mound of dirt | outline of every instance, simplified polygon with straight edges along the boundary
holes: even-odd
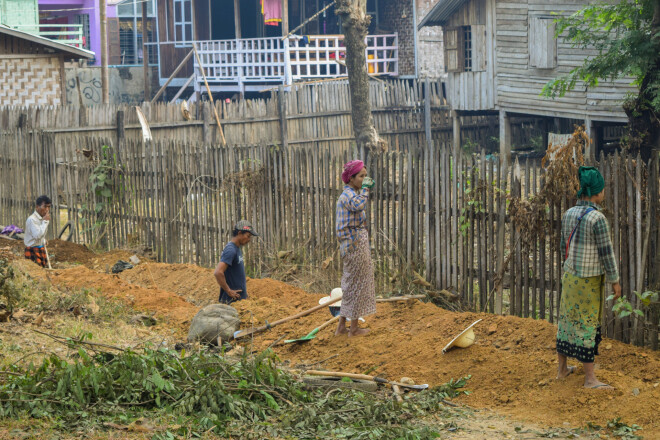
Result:
[[[96,254],[84,245],[58,239],[49,241],[47,246],[51,263],[60,262],[87,264],[92,257]]]
[[[168,326],[173,327],[181,337],[185,337],[192,319],[197,312],[199,308],[175,293],[160,289],[146,288],[126,282],[116,275],[96,272],[84,266],[77,266],[65,269],[46,270],[31,262],[24,260],[17,262],[24,271],[34,278],[47,281],[59,288],[96,290],[101,294],[109,298],[114,298],[140,311],[155,315],[160,325],[164,325],[163,318],[169,322]]]
[[[310,364],[338,355],[322,364],[330,370],[360,373],[374,369],[372,373],[397,380],[404,376],[411,377],[418,383],[441,384],[451,379],[471,375],[468,388],[473,392],[462,400],[473,407],[493,409],[521,420],[549,426],[561,426],[565,421],[576,427],[584,426],[588,420],[601,425],[616,417],[643,426],[645,436],[652,438],[660,434],[660,422],[651,409],[660,405],[660,353],[605,339],[597,359],[598,377],[616,387],[614,391],[584,389],[582,368],[564,380],[556,380],[555,326],[547,321],[473,313],[454,313],[420,301],[409,301],[405,303],[378,303],[376,315],[367,318],[367,326],[371,331],[366,337],[351,339],[346,336],[335,337],[333,327],[322,330],[313,341],[296,345],[280,343],[274,347],[280,358],[296,364]],[[247,284],[251,299],[234,304],[242,316],[243,328],[262,325],[313,307],[322,295],[311,295],[286,284],[271,280],[253,280]],[[325,309],[255,336],[250,342],[256,350],[264,349],[286,333],[288,338],[299,338],[332,317]],[[466,349],[454,349],[443,355],[440,351],[453,337],[477,319],[483,320],[474,327],[478,342]]]
[[[213,274],[213,270],[189,264],[170,264],[145,262],[139,264],[132,269],[121,272],[120,277],[124,280],[148,288],[155,287],[176,293],[183,296],[189,301],[201,307],[218,301],[219,288]]]
[[[333,327],[322,330],[312,341],[300,344],[276,344],[273,348],[281,359],[292,364],[314,364],[318,368],[357,373],[366,372],[395,379],[407,376],[419,383],[439,384],[468,375],[472,377],[468,384],[471,394],[460,399],[468,405],[479,408],[490,408],[519,420],[547,426],[561,426],[566,423],[578,428],[590,421],[603,426],[609,420],[620,416],[625,423],[642,425],[645,438],[660,438],[660,420],[653,409],[660,407],[660,353],[610,340],[603,341],[597,361],[597,371],[600,379],[617,387],[613,391],[584,389],[582,368],[563,380],[556,380],[555,325],[545,321],[487,314],[450,312],[427,303],[414,300],[401,303],[378,303],[376,315],[366,317],[370,333],[362,338],[335,337]],[[217,300],[217,287],[211,270],[189,265],[142,264],[117,276],[99,273],[82,266],[49,272],[26,261],[37,276],[44,277],[47,272],[53,284],[75,288],[99,288],[102,293],[125,301],[138,309],[153,312],[170,318],[180,334],[186,332],[190,321],[199,308],[194,305]],[[247,286],[250,299],[232,304],[241,314],[242,328],[263,325],[313,307],[324,294],[311,294],[282,282],[268,279],[250,279]],[[257,351],[265,349],[283,336],[294,338],[303,336],[332,317],[326,308],[310,315],[284,324],[245,340],[246,348]],[[475,326],[476,344],[466,349],[454,349],[443,355],[440,351],[455,335],[477,319],[484,319]]]

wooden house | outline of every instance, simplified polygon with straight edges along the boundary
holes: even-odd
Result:
[[[11,27],[20,26],[25,26],[35,30],[39,22],[38,5],[38,0],[0,0],[0,24]]]
[[[510,148],[510,117],[514,115],[535,115],[551,118],[577,119],[583,121],[596,147],[601,130],[608,125],[627,122],[627,117],[622,108],[622,102],[626,94],[635,90],[627,79],[601,83],[598,87],[579,86],[562,98],[550,99],[539,95],[547,82],[582,64],[593,52],[573,47],[562,38],[555,38],[555,21],[558,15],[569,15],[587,5],[587,0],[440,0],[422,20],[419,26],[442,26],[444,30],[445,63],[447,74],[446,86],[447,100],[457,116],[464,112],[500,112],[500,149]],[[589,152],[592,156],[597,149],[591,148]]]
[[[164,0],[158,2],[157,17],[157,39],[160,85],[185,87],[191,84],[198,90],[203,87],[202,71],[205,75],[213,91],[228,92],[258,91],[270,86],[301,81],[340,77],[346,75],[343,59],[345,55],[340,19],[336,16],[333,0],[264,0],[272,10],[274,3],[279,10],[279,18],[269,19],[259,0]],[[368,71],[373,74],[405,78],[417,77],[416,26],[416,0],[367,0],[367,11],[373,17],[366,42]],[[194,44],[200,56],[202,70],[191,52]],[[310,20],[319,10],[324,12]]]
[[[0,83],[4,85],[0,90],[0,106],[47,105],[57,105],[66,102],[66,92],[64,66],[66,61],[82,59],[92,59],[95,53],[30,33],[0,25]]]

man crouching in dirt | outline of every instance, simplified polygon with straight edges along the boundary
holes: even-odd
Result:
[[[237,300],[247,299],[246,279],[243,256],[240,248],[250,242],[252,236],[258,236],[249,222],[241,219],[233,228],[232,239],[224,248],[221,256],[221,260],[215,270],[214,275],[220,287],[219,303],[229,304]]]
[[[43,267],[47,267],[48,259],[47,253],[45,248],[46,242],[45,236],[50,220],[51,199],[47,196],[43,195],[37,198],[35,212],[27,218],[24,237],[25,251],[25,258],[33,261]]]

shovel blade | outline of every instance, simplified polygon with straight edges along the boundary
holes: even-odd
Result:
[[[286,343],[303,342],[308,341],[315,338],[315,337],[319,330],[319,328],[315,328],[315,329],[305,336],[298,339],[288,340],[283,341]]]

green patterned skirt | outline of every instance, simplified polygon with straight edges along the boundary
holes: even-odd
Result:
[[[604,275],[582,278],[565,272],[562,279],[562,293],[560,305],[556,347],[559,354],[574,358],[583,363],[589,363],[594,362],[594,358],[598,353],[598,346],[601,341],[601,320],[603,315],[604,297]]]

